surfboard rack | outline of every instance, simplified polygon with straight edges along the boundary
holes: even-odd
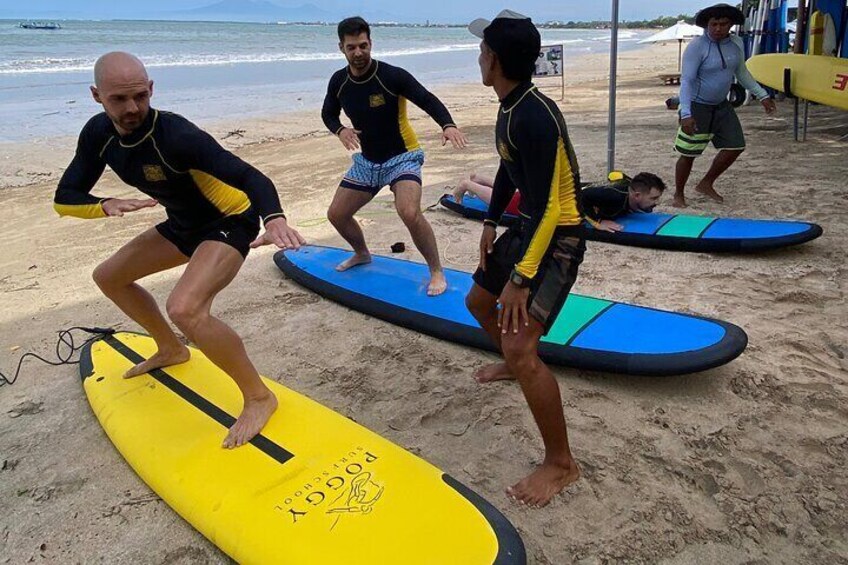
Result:
[[[783,68],[783,92],[787,99],[793,100],[794,104],[793,129],[794,141],[806,141],[806,135],[808,122],[809,108],[809,101],[804,100],[804,106],[803,127],[799,127],[799,104],[801,100],[792,91],[791,83],[792,73],[791,68]]]
[[[798,99],[792,92],[791,85],[791,68],[784,68],[783,79],[783,90],[786,97],[792,99]]]

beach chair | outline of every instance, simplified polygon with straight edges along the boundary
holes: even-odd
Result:
[[[659,77],[664,85],[680,85],[680,73],[669,73],[667,74],[660,74]]]

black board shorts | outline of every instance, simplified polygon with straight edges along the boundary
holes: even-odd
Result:
[[[200,227],[190,229],[182,228],[169,219],[157,225],[156,228],[159,233],[178,248],[186,257],[191,257],[202,242],[207,241],[220,241],[236,249],[245,259],[248,254],[250,243],[255,240],[258,235],[260,227],[259,216],[250,208],[244,213],[225,217]]]
[[[543,325],[547,334],[555,321],[577,277],[579,266],[582,262],[586,246],[582,235],[572,226],[564,228],[557,228],[535,276],[532,280],[528,300],[528,313]],[[491,294],[499,296],[509,280],[510,275],[515,266],[521,259],[527,247],[526,236],[520,224],[509,228],[495,241],[492,253],[486,257],[486,271],[479,268],[473,275],[474,282]]]

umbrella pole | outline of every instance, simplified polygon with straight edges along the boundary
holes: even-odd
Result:
[[[678,73],[682,72],[681,71],[682,50],[682,44],[683,40],[682,39],[678,39],[679,45],[678,67]]]
[[[609,108],[608,145],[608,158],[607,163],[608,173],[614,171],[615,161],[615,128],[616,106],[617,59],[618,38],[619,16],[619,0],[612,0],[612,26],[610,61]]]

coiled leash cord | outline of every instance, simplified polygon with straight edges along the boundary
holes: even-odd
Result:
[[[52,361],[32,352],[28,352],[21,356],[14,374],[11,378],[0,372],[0,387],[14,384],[17,380],[21,370],[23,362],[30,357],[37,359],[46,364],[53,366],[71,365],[79,363],[79,359],[73,360],[73,356],[91,342],[108,335],[114,334],[116,330],[110,328],[88,327],[76,326],[59,331],[55,354],[58,361]],[[84,332],[91,335],[80,345],[76,345],[73,332]]]

